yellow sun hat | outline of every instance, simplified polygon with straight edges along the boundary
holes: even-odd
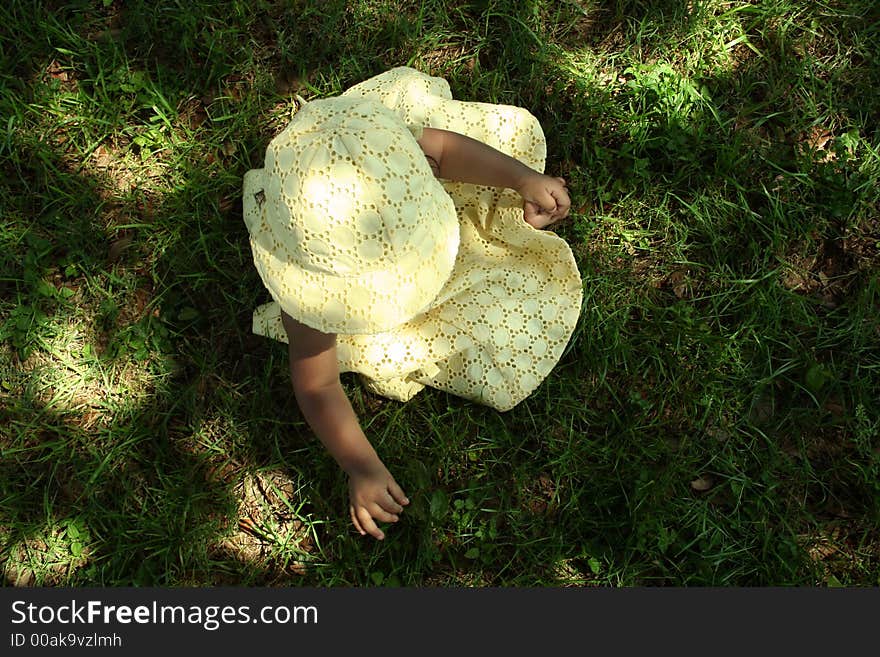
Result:
[[[374,99],[337,97],[305,103],[284,130],[268,144],[263,168],[246,172],[243,185],[243,216],[249,232],[254,262],[262,281],[282,310],[300,322],[325,333],[372,334],[392,330],[428,309],[451,274],[459,246],[459,226],[454,202],[434,175],[412,132],[400,116]]]

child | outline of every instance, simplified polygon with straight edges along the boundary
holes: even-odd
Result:
[[[542,175],[546,145],[538,122],[522,108],[452,100],[446,81],[401,66],[359,84],[338,97],[306,103],[267,149],[264,167],[245,174],[243,206],[256,266],[274,301],[254,311],[254,332],[288,342],[292,384],[300,410],[312,429],[349,477],[350,519],[359,533],[385,538],[375,522],[396,522],[409,500],[369,443],[340,384],[339,372],[358,371],[371,391],[404,402],[428,385],[507,411],[532,392],[558,361],[579,317],[582,294],[581,281],[570,248],[559,236],[539,230],[567,216],[570,202],[564,179]]]

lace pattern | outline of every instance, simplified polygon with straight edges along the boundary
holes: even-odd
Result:
[[[551,232],[536,230],[522,219],[522,200],[515,191],[443,181],[443,188],[453,203],[458,222],[458,247],[450,274],[425,311],[389,330],[376,333],[338,334],[337,345],[340,372],[359,372],[368,390],[393,399],[408,400],[427,385],[506,411],[533,392],[556,365],[578,320],[582,301],[582,284],[573,255],[566,242]],[[400,116],[410,127],[416,139],[422,126],[453,130],[484,142],[543,172],[547,146],[539,123],[527,110],[515,107],[453,100],[445,81],[402,66],[351,87],[342,96],[377,101]],[[275,302],[258,307],[253,318],[253,332],[286,342],[279,306]]]

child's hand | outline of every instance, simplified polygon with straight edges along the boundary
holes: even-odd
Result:
[[[350,513],[353,524],[361,535],[369,534],[380,540],[384,539],[384,534],[376,525],[374,519],[384,522],[397,522],[404,506],[409,504],[409,500],[384,465],[380,462],[377,464],[349,472]]]
[[[571,202],[564,179],[547,176],[536,172],[525,179],[517,190],[524,200],[524,220],[539,230],[568,216]]]

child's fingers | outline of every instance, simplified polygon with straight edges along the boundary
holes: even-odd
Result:
[[[556,202],[555,211],[560,212],[566,212],[570,207],[570,199],[564,192],[553,195]]]
[[[367,533],[379,540],[384,540],[384,533],[378,528],[366,508],[361,506],[355,509],[354,513],[359,521],[361,528]]]
[[[568,189],[563,180],[564,179],[557,179],[561,184],[552,186],[549,190],[550,194],[558,201],[563,200],[569,200],[569,194]]]
[[[552,219],[555,221],[563,218],[567,216],[570,208],[571,202],[567,189],[564,187],[564,179],[560,178],[556,178],[563,186],[559,187],[554,187],[548,190],[550,194],[553,198],[555,203],[555,207],[552,212]]]
[[[529,202],[525,202],[523,209],[523,216],[524,220],[535,228],[540,229],[547,225],[547,213],[543,212],[536,204]]]
[[[553,213],[556,209],[558,205],[558,200],[551,190],[545,189],[539,198],[534,199],[536,203],[539,207],[541,212],[547,214]]]
[[[556,197],[557,203],[553,216],[554,220],[565,218],[569,212],[571,203],[568,195],[563,193]]]
[[[409,500],[398,484],[392,480],[388,486],[388,491],[394,501],[403,506],[409,505]]]
[[[396,514],[389,512],[382,508],[379,504],[374,502],[369,506],[369,514],[376,519],[383,522],[397,522],[399,519]]]
[[[354,506],[351,504],[349,508],[350,512],[350,516],[353,524],[358,532],[362,535],[366,534],[365,530],[362,528],[355,512]]]
[[[386,491],[384,497],[377,502],[381,508],[386,511],[393,514],[397,514],[403,511],[403,506],[397,503],[389,492]]]

